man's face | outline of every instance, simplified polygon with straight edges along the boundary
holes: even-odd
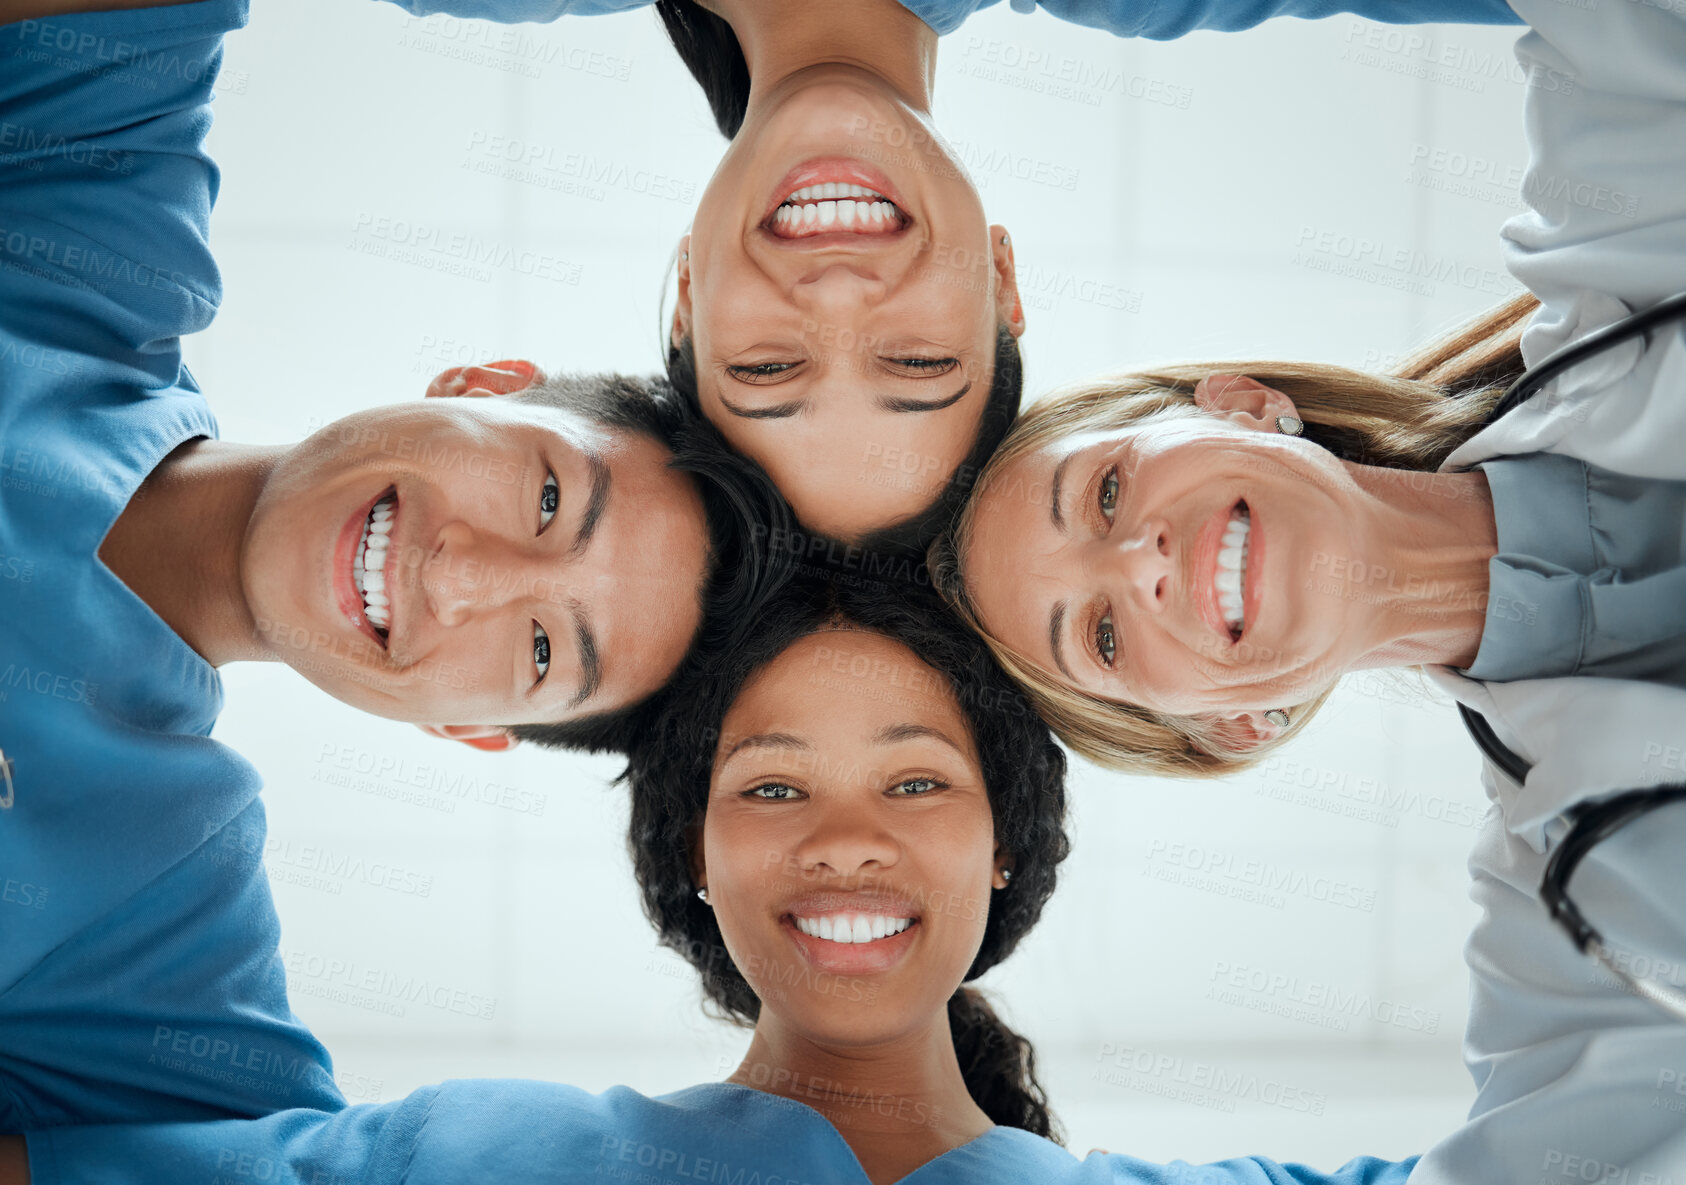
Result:
[[[264,487],[248,527],[240,573],[260,645],[335,697],[378,716],[424,724],[508,724],[560,722],[626,707],[658,689],[675,670],[697,628],[708,544],[703,505],[689,477],[668,469],[669,451],[643,434],[605,426],[556,407],[505,398],[447,398],[379,407],[346,417],[313,434],[281,459]]]
[[[682,253],[675,337],[692,339],[701,409],[733,446],[765,468],[805,525],[848,540],[917,515],[935,500],[972,447],[991,388],[998,324],[1017,335],[1024,327],[1006,232],[988,225],[978,195],[954,156],[925,120],[865,71],[832,65],[796,75],[751,112],[704,193]]]

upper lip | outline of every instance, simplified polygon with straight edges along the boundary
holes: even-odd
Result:
[[[917,919],[922,912],[909,896],[904,894],[869,891],[848,892],[835,890],[821,890],[800,895],[786,902],[781,914],[795,917],[814,918],[830,915],[858,914]]]

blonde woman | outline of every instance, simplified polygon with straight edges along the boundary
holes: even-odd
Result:
[[[1512,0],[1533,27],[1516,49],[1529,76],[1574,80],[1571,89],[1529,89],[1530,205],[1503,230],[1507,266],[1531,291],[1382,377],[1329,366],[1245,362],[1160,368],[1061,391],[1023,417],[992,461],[951,534],[936,545],[933,569],[1070,747],[1110,768],[1179,776],[1216,776],[1246,768],[1302,728],[1347,671],[1417,667],[1453,696],[1483,751],[1491,813],[1469,865],[1485,915],[1467,947],[1474,992],[1465,1050],[1479,1090],[1467,1127],[1423,1158],[1412,1182],[1554,1179],[1595,1165],[1601,1180],[1680,1180],[1686,1129],[1657,1084],[1686,1063],[1686,1027],[1664,1009],[1686,986],[1686,898],[1649,893],[1623,902],[1607,892],[1612,874],[1644,867],[1640,852],[1615,863],[1616,843],[1653,844],[1686,808],[1678,803],[1605,843],[1572,886],[1581,909],[1618,952],[1597,969],[1557,935],[1542,903],[1551,857],[1568,849],[1570,828],[1624,802],[1657,803],[1686,790],[1686,320],[1660,320],[1563,371],[1523,404],[1497,415],[1501,389],[1560,348],[1686,303],[1669,297],[1686,286],[1686,10],[1623,3],[1587,10],[1547,0]]]

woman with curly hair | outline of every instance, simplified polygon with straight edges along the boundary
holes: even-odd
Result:
[[[632,853],[645,907],[663,941],[699,969],[706,998],[724,1016],[755,1028],[743,1061],[729,1078],[652,1098],[621,1086],[595,1096],[563,1084],[465,1080],[422,1089],[405,1100],[330,1113],[295,1109],[252,1121],[51,1130],[30,1136],[26,1167],[18,1143],[0,1138],[0,1185],[98,1180],[106,1185],[246,1179],[384,1183],[487,1181],[586,1185],[613,1179],[746,1185],[1097,1185],[1159,1185],[1196,1179],[1211,1185],[1397,1185],[1416,1162],[1357,1158],[1331,1175],[1251,1157],[1193,1169],[1096,1151],[1081,1162],[1065,1150],[1036,1074],[1034,1052],[967,983],[1008,957],[1040,917],[1066,853],[1064,755],[980,642],[928,596],[893,599],[807,580],[784,591],[735,647],[721,647],[688,666],[630,761]]]

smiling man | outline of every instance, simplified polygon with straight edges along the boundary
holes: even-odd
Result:
[[[546,377],[524,360],[445,371],[422,399],[353,413],[292,446],[227,443],[182,358],[181,338],[210,324],[222,292],[207,240],[219,173],[203,148],[224,33],[246,23],[246,0],[75,15],[79,0],[0,28],[0,106],[14,151],[0,174],[0,751],[10,766],[0,824],[0,1133],[90,1123],[256,1116],[284,1107],[342,1108],[326,1051],[290,1012],[265,866],[265,822],[257,770],[209,737],[223,702],[219,666],[239,660],[280,661],[350,705],[487,747],[505,747],[509,731],[552,745],[621,746],[695,640],[749,611],[772,575],[753,549],[757,529],[783,521],[776,493],[656,380]]]

